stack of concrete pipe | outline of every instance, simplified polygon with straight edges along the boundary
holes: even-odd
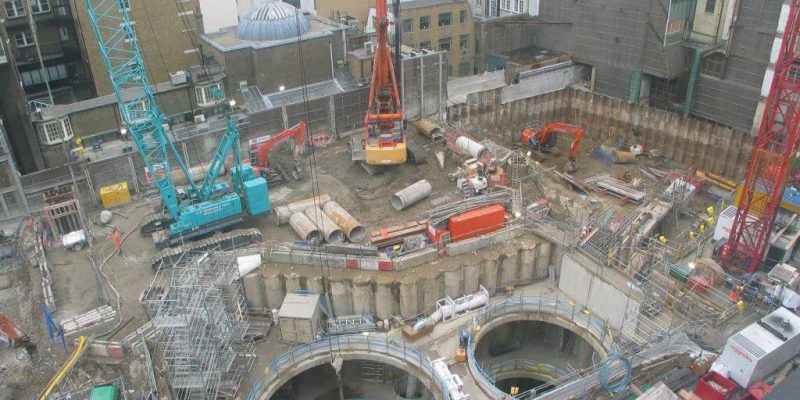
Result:
[[[327,194],[314,197],[275,208],[275,225],[282,225],[288,223],[297,234],[304,240],[315,246],[320,245],[324,241],[333,244],[343,243],[345,238],[353,242],[362,242],[366,237],[366,231],[362,225],[339,204],[331,200]]]
[[[318,221],[317,225],[320,229],[327,243],[337,244],[344,242],[345,235],[339,226],[317,206],[313,205],[305,209],[304,214],[314,221]]]
[[[275,208],[274,213],[275,223],[279,226],[289,223],[289,219],[292,214],[304,212],[307,207],[314,206],[321,207],[331,200],[329,195],[324,194],[318,196],[302,200]]]

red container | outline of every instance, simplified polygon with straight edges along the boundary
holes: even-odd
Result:
[[[714,371],[711,371],[700,379],[693,393],[704,400],[727,400],[731,398],[737,386],[734,382]]]
[[[428,223],[427,225],[426,234],[429,239],[434,243],[439,243],[444,235],[448,232],[446,229],[438,229],[432,224]]]
[[[500,205],[492,205],[463,213],[450,218],[448,222],[448,230],[450,234],[452,242],[456,242],[487,234],[502,228],[505,222],[505,208]]]

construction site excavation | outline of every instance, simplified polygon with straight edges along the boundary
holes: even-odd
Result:
[[[530,400],[534,399],[745,400],[796,399],[800,384],[800,75],[800,0],[526,0],[513,2],[460,0],[292,1],[264,0],[25,0],[4,2],[0,17],[0,400],[224,400]]]

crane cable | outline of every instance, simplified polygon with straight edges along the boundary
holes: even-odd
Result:
[[[306,143],[309,153],[309,164],[312,195],[312,199],[318,199],[321,193],[318,176],[318,168],[316,154],[314,150],[311,132],[311,125],[308,101],[307,81],[305,67],[304,51],[302,45],[302,32],[300,32],[300,10],[296,8],[295,12],[299,67],[302,86],[302,91],[304,116],[306,123]],[[324,299],[331,312],[331,318],[335,315],[334,308],[329,291],[326,286],[326,275],[329,282],[330,268],[328,261],[328,253],[325,247],[321,246],[320,252],[324,261],[320,263],[320,269],[323,280],[323,293]],[[322,204],[316,205],[318,201],[314,200],[314,222],[324,236],[324,220],[320,214]],[[331,335],[327,335],[328,339],[328,345],[331,356],[334,354],[332,339]]]

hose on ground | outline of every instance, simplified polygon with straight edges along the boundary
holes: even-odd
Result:
[[[604,389],[611,393],[618,393],[626,390],[629,386],[631,381],[632,367],[631,361],[626,357],[620,353],[613,353],[606,358],[600,365],[598,376],[599,382]],[[623,375],[617,382],[611,382],[621,371]],[[624,370],[619,371],[620,365]]]
[[[107,263],[116,253],[116,248],[110,254],[104,257],[97,269],[103,278],[105,279],[107,284],[115,294],[117,307],[118,321],[113,327],[103,332],[97,334],[97,337],[105,337],[117,332],[118,328],[122,328],[123,320],[121,309],[121,305],[123,300],[122,297],[118,291],[113,285],[103,269]],[[149,212],[143,214],[136,226],[139,227],[146,217],[153,214]],[[135,229],[128,232],[122,236],[121,240],[122,244]],[[94,259],[89,258],[92,263]]]

